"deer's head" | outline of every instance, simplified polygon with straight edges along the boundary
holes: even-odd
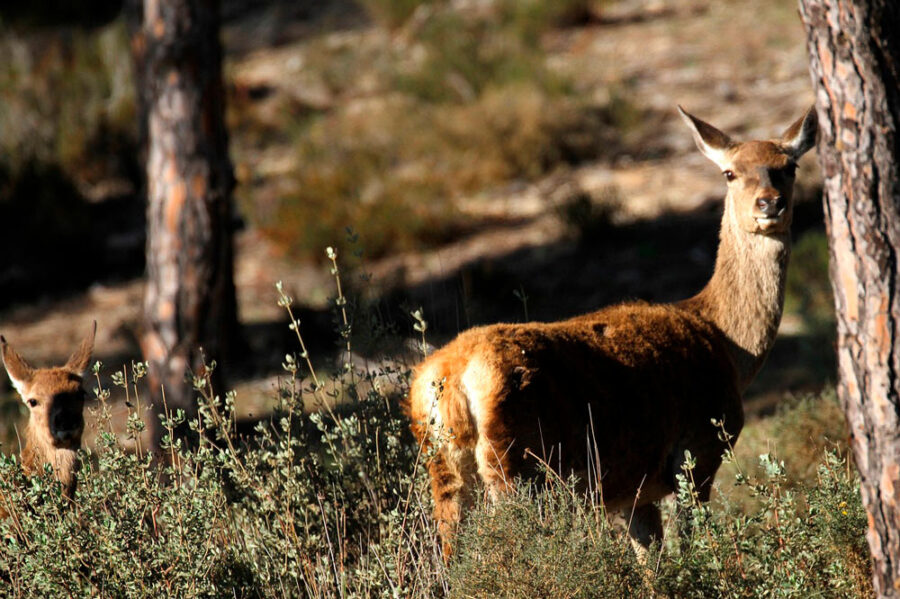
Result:
[[[814,107],[789,127],[780,138],[766,141],[737,142],[713,126],[689,114],[679,106],[677,110],[690,128],[699,150],[720,168],[728,184],[725,209],[727,218],[740,229],[748,233],[766,235],[787,234],[791,224],[793,204],[793,188],[798,159],[814,145],[817,128],[817,117]]]
[[[90,361],[96,329],[96,322],[93,328],[63,366],[48,368],[34,368],[24,359],[0,335],[0,350],[5,367],[13,385],[30,412],[29,429],[29,441],[33,441],[48,449],[76,449],[80,447],[84,426],[83,409],[86,395],[82,387],[82,379]]]

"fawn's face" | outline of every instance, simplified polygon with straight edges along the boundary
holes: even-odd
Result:
[[[0,336],[0,352],[10,380],[29,410],[29,439],[38,442],[45,448],[64,449],[77,449],[80,445],[84,426],[83,411],[86,394],[82,387],[82,373],[87,369],[93,347],[96,326],[96,322],[91,332],[72,355],[64,366],[51,368],[34,368],[8,345],[4,337]]]
[[[685,112],[679,107],[681,115],[692,131],[695,142],[702,153],[720,168],[729,184],[726,199],[726,216],[740,229],[748,233],[764,235],[782,235],[789,232],[792,216],[795,174],[799,158],[814,145],[817,127],[816,111],[812,108],[785,131],[779,140],[736,142],[715,127]]]
[[[723,171],[728,187],[725,210],[731,211],[731,216],[741,229],[750,233],[763,234],[775,234],[786,233],[790,229],[793,205],[793,189],[797,165],[796,160],[777,143],[769,141],[752,141],[736,145],[726,153],[726,167]]]
[[[60,449],[76,449],[80,447],[84,424],[83,411],[86,394],[82,387],[82,376],[60,368],[37,370],[30,383],[24,385],[20,393],[24,402],[29,409],[32,433],[40,438],[44,446]]]

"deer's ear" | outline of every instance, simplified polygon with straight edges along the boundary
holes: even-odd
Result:
[[[26,388],[33,378],[34,374],[34,369],[22,357],[17,354],[7,342],[4,337],[0,336],[0,350],[5,368],[13,385],[24,401],[26,393]]]
[[[90,333],[83,340],[80,345],[70,357],[64,367],[67,370],[82,376],[89,366],[93,349],[97,324],[94,320]]]
[[[815,142],[818,125],[817,113],[813,104],[808,110],[805,115],[792,124],[782,135],[782,145],[795,161],[798,159],[810,149],[812,148]]]
[[[722,170],[726,170],[731,166],[726,151],[735,144],[730,137],[713,126],[701,120],[686,112],[682,107],[678,106],[679,114],[691,130],[695,142],[699,150]]]

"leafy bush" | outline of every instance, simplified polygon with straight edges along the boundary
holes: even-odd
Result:
[[[0,522],[0,596],[105,596],[254,597],[362,595],[392,594],[389,589],[421,588],[423,593],[440,587],[441,560],[423,493],[423,464],[395,396],[378,390],[377,377],[406,381],[408,368],[386,364],[377,372],[350,372],[350,378],[319,378],[308,359],[287,355],[284,366],[290,376],[281,391],[276,412],[258,425],[251,439],[235,435],[234,393],[218,397],[210,391],[209,374],[193,379],[200,399],[199,418],[189,425],[198,433],[199,445],[192,449],[166,435],[158,461],[141,450],[140,381],[146,372],[144,364],[132,364],[130,378],[117,373],[112,381],[129,391],[133,405],[127,424],[128,450],[110,426],[109,390],[96,387],[99,435],[96,447],[85,451],[76,501],[68,506],[48,466],[43,477],[25,478],[15,456],[0,459],[0,494],[13,516]],[[184,421],[183,413],[162,415],[164,426],[171,431]],[[312,395],[323,411],[304,414],[304,398]],[[299,381],[300,361],[307,365],[308,382]],[[330,407],[339,394],[349,403]],[[282,293],[281,304],[290,309],[291,300]],[[291,319],[300,342],[298,321]],[[350,332],[346,319],[340,330]]]
[[[459,555],[448,572],[453,596],[466,597],[694,597],[872,597],[867,547],[865,541],[866,517],[859,498],[859,482],[840,455],[830,451],[819,464],[817,482],[810,488],[792,489],[786,477],[784,463],[766,453],[758,458],[764,472],[760,477],[738,474],[739,492],[756,498],[756,508],[745,512],[744,502],[721,497],[714,506],[698,503],[690,471],[680,476],[680,487],[663,543],[638,557],[624,537],[610,525],[602,507],[575,491],[575,486],[554,479],[541,487],[525,486],[491,506],[483,506],[470,515],[459,538]]]
[[[800,596],[863,597],[873,596],[865,540],[866,518],[859,496],[859,480],[837,453],[827,453],[819,468],[817,484],[807,492],[789,489],[784,462],[768,454],[758,456],[765,473],[761,478],[738,473],[737,481],[758,501],[758,508],[748,513],[732,510],[726,498],[723,510],[713,512],[709,505],[697,504],[690,474],[681,475],[677,506],[689,523],[679,552],[665,546],[659,559],[658,588],[672,597],[796,597]]]
[[[58,293],[103,279],[132,274],[142,269],[143,249],[139,238],[132,242],[127,230],[119,238],[133,245],[110,251],[110,222],[114,222],[121,229],[143,219],[138,203],[120,203],[98,215],[99,201],[122,198],[136,190],[140,178],[136,148],[137,128],[135,96],[127,34],[121,19],[88,32],[70,23],[24,35],[0,19],[0,207],[0,280],[16,293],[6,293],[0,300],[2,305]],[[14,11],[26,22],[40,10],[24,5]],[[109,2],[101,2],[93,8],[99,10]]]
[[[545,67],[546,58],[537,41],[528,37],[514,27],[514,23],[505,18],[479,18],[446,9],[432,14],[416,32],[415,43],[425,56],[415,64],[396,69],[395,84],[398,90],[429,102],[470,102],[491,88],[501,88],[507,85],[528,83],[547,93],[560,94],[570,90],[569,82]]]
[[[540,33],[555,26],[576,24],[589,20],[602,0],[496,0],[492,7],[504,21],[512,23],[523,37],[533,41]],[[420,6],[440,5],[442,0],[359,0],[360,3],[377,22],[388,28],[395,28],[407,22]]]

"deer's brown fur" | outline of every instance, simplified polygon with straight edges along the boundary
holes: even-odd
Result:
[[[760,369],[774,341],[782,313],[785,276],[789,257],[793,183],[796,160],[813,145],[817,123],[813,109],[791,126],[779,140],[739,142],[679,109],[701,151],[721,168],[729,181],[714,274],[706,287],[694,297],[673,304],[655,305],[639,302],[613,306],[560,322],[492,325],[468,330],[419,365],[411,387],[408,407],[414,433],[423,445],[439,443],[429,467],[437,519],[448,555],[453,532],[479,480],[492,496],[506,490],[515,476],[535,473],[539,457],[560,472],[599,477],[603,501],[609,510],[634,509],[631,532],[642,544],[661,536],[660,516],[654,502],[673,492],[687,450],[697,459],[693,474],[702,500],[706,501],[725,446],[710,419],[722,421],[730,434],[737,435],[743,426],[742,393]]]
[[[82,385],[84,372],[90,361],[96,329],[96,322],[93,329],[62,367],[34,368],[11,347],[4,338],[0,336],[0,352],[9,377],[20,397],[29,409],[29,419],[24,432],[24,444],[21,454],[22,470],[28,475],[39,473],[46,464],[51,464],[56,479],[60,481],[67,497],[74,498],[77,482],[77,452],[80,447],[84,427],[83,410],[86,395]],[[0,503],[0,518],[6,515],[5,506]]]

